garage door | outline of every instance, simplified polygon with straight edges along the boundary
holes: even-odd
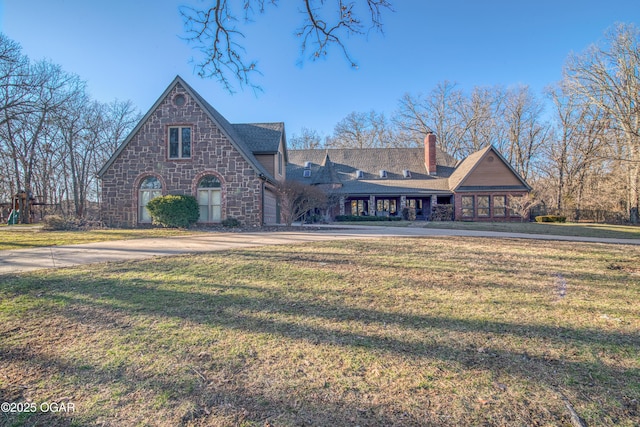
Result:
[[[269,190],[265,189],[264,196],[264,209],[263,213],[264,217],[264,224],[274,224],[278,223],[277,206],[277,198],[275,194]]]

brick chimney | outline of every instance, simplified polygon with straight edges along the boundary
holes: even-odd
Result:
[[[437,175],[436,166],[436,135],[430,132],[426,136],[424,141],[425,145],[425,164],[427,171],[428,175]]]

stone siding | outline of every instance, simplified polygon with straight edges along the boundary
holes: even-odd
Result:
[[[163,184],[162,194],[184,194],[196,196],[198,181],[206,174],[216,175],[222,184],[222,219],[233,217],[246,225],[262,225],[262,181],[254,169],[235,148],[195,100],[191,98],[181,85],[177,84],[144,123],[102,177],[102,219],[108,226],[129,227],[138,226],[138,188],[143,179],[148,176],[157,176]],[[168,159],[168,130],[169,126],[191,126],[191,159]],[[185,105],[177,106],[173,101],[178,94],[183,94],[186,99]]]

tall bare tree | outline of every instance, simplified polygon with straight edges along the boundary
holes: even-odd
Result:
[[[238,24],[242,20],[245,24],[260,15],[264,14],[266,6],[280,6],[279,0],[244,0],[240,2],[225,0],[209,0],[210,7],[200,8],[184,6],[179,10],[185,22],[186,40],[194,44],[203,56],[196,65],[199,76],[216,78],[230,93],[235,90],[234,80],[242,87],[246,86],[259,89],[251,80],[252,74],[259,73],[257,61],[245,59],[246,50],[241,42],[245,37]],[[301,0],[297,3],[302,22],[295,33],[301,39],[301,56],[307,55],[312,60],[326,57],[330,48],[334,46],[339,50],[351,66],[357,69],[357,63],[347,47],[346,40],[356,36],[362,36],[373,30],[382,32],[382,14],[384,10],[391,10],[391,3],[387,0]],[[287,2],[287,7],[291,7],[292,2]]]
[[[352,112],[336,124],[333,135],[328,139],[328,145],[333,148],[370,148],[393,147],[398,145],[397,136],[392,123],[388,121],[383,113],[378,113],[372,110],[367,113],[361,112]]]
[[[605,123],[602,111],[595,108],[574,92],[567,90],[566,82],[560,82],[557,86],[549,90],[549,96],[553,103],[556,127],[555,133],[546,147],[546,156],[550,171],[549,175],[555,183],[555,207],[560,213],[566,208],[574,208],[579,212],[582,207],[588,180],[594,171],[602,169],[597,165],[602,163],[606,152]]]
[[[440,82],[427,96],[421,94],[414,96],[406,93],[400,101],[400,106],[396,116],[397,121],[402,129],[418,141],[422,141],[426,135],[431,132],[435,133],[438,138],[438,145],[441,149],[455,157],[464,157],[463,144],[463,130],[462,119],[459,113],[463,99],[463,92],[457,88],[457,84],[449,81]]]
[[[300,135],[294,134],[288,141],[288,148],[293,149],[316,149],[321,148],[324,144],[322,138],[318,132],[314,129],[303,127],[301,131]]]
[[[504,90],[500,86],[494,87],[474,87],[470,95],[464,98],[460,104],[453,106],[459,108],[458,113],[460,117],[460,132],[462,133],[461,150],[463,155],[467,155],[489,145],[499,146],[503,133],[499,125],[503,107],[505,94]]]
[[[541,148],[549,139],[550,125],[543,121],[543,105],[532,92],[528,86],[521,86],[507,90],[502,113],[502,124],[506,132],[506,136],[497,147],[505,156],[515,169],[525,180],[530,178],[532,174],[532,164],[541,154]]]
[[[2,130],[3,142],[7,144],[13,161],[15,178],[19,189],[25,191],[28,195],[32,195],[33,179],[38,158],[38,146],[43,143],[43,135],[53,115],[77,95],[75,82],[78,78],[65,72],[57,65],[45,61],[41,61],[30,66],[31,81],[37,80],[40,84],[31,84],[28,97],[29,101],[24,103],[17,114],[12,116],[8,114]],[[23,223],[29,222],[28,213],[30,209],[24,208],[21,213]]]
[[[2,171],[0,194],[3,202],[21,190],[33,196],[40,196],[45,203],[59,203],[71,198],[71,209],[78,217],[83,215],[88,197],[97,198],[92,189],[96,179],[95,173],[116,149],[138,120],[139,116],[130,101],[115,101],[105,106],[90,100],[85,90],[85,83],[76,76],[66,72],[59,66],[46,61],[33,63],[21,53],[20,46],[0,33],[0,164]],[[29,222],[28,209],[23,209],[21,221]]]
[[[637,223],[640,203],[640,45],[640,30],[632,24],[618,24],[606,33],[605,38],[600,42],[591,46],[585,53],[570,56],[565,68],[565,74],[571,89],[586,99],[594,106],[603,111],[609,117],[609,126],[619,133],[621,139],[616,155],[621,167],[625,170],[627,191],[626,202],[628,214],[632,222]]]

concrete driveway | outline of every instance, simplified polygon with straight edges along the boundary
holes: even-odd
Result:
[[[524,234],[483,231],[435,229],[406,227],[346,226],[337,226],[333,225],[312,230],[267,232],[215,233],[176,237],[126,240],[20,250],[0,251],[0,275],[13,274],[43,269],[56,268],[95,263],[141,259],[159,256],[168,256],[189,253],[215,251],[269,245],[290,245],[318,241],[391,237],[450,236],[509,238],[569,241],[591,243],[604,243],[640,245],[640,240],[612,239]]]

